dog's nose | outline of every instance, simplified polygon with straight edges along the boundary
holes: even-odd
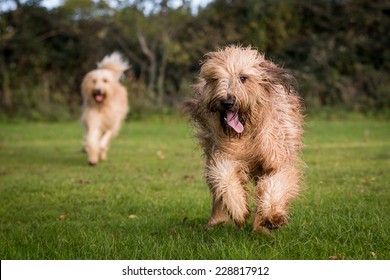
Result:
[[[231,109],[233,106],[235,102],[233,98],[229,98],[225,100],[221,100],[220,105],[221,103],[221,106],[225,109]]]
[[[99,89],[94,89],[93,92],[93,94],[98,95],[102,94],[101,93],[101,90]]]

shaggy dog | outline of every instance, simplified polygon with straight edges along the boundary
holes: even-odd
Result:
[[[248,196],[248,183],[253,180],[256,187],[254,192],[256,208],[254,214],[253,229],[257,232],[269,233],[269,229],[275,229],[287,224],[289,205],[298,192],[301,176],[299,154],[302,146],[303,124],[302,103],[292,86],[294,79],[286,70],[278,67],[251,47],[230,46],[216,52],[207,53],[205,61],[201,63],[200,80],[194,87],[194,97],[185,103],[185,110],[191,114],[197,137],[206,157],[205,177],[211,192],[213,204],[210,218],[207,227],[211,227],[231,219],[238,227],[243,227],[249,217]]]
[[[118,133],[122,123],[128,112],[128,101],[127,90],[119,82],[120,78],[125,70],[129,68],[128,62],[123,59],[119,53],[114,52],[113,54],[104,57],[102,61],[97,64],[97,69],[91,71],[84,77],[81,88],[83,99],[83,107],[82,122],[85,128],[84,141],[84,149],[88,155],[88,161],[91,166],[96,165],[99,161],[107,159],[107,153],[111,141]]]

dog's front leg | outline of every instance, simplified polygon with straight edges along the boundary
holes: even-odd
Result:
[[[267,229],[275,229],[287,224],[288,218],[288,209],[293,198],[297,195],[299,188],[299,174],[295,168],[291,166],[287,166],[279,170],[275,171],[259,179],[256,188],[256,208],[253,226],[254,231],[259,232],[263,232]]]
[[[109,147],[111,141],[113,137],[113,133],[111,130],[107,130],[103,135],[101,139],[99,144],[100,150],[100,159],[102,160],[106,160],[107,158],[107,154]]]
[[[85,148],[87,152],[88,156],[88,161],[91,166],[93,166],[97,164],[99,160],[99,143],[100,133],[98,129],[89,129],[87,132],[85,139]]]
[[[248,176],[245,167],[240,162],[221,158],[219,158],[208,161],[206,168],[206,179],[213,197],[213,206],[211,216],[209,221],[206,227],[211,227],[227,220],[229,215],[235,224],[241,227],[244,225],[249,215],[249,209],[247,203],[247,190]]]

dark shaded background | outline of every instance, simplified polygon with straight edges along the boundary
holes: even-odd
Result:
[[[390,118],[390,1],[384,0],[259,0],[237,1],[216,0],[195,12],[191,8],[191,1],[118,1],[67,0],[60,7],[49,9],[39,0],[8,0],[13,8],[0,10],[0,119],[57,120],[76,119],[79,115],[81,103],[80,83],[85,73],[92,69],[103,56],[115,50],[122,52],[130,61],[132,68],[126,72],[125,84],[129,91],[133,118],[154,112],[174,111],[183,99],[189,95],[199,67],[199,63],[205,53],[232,43],[252,45],[276,63],[292,70],[296,77],[298,90],[306,102],[307,112],[314,114],[342,111]]]

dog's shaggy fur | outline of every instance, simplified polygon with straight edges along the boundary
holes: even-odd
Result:
[[[253,229],[257,232],[269,233],[269,229],[275,229],[287,224],[289,205],[299,191],[301,175],[299,153],[302,146],[303,124],[302,103],[292,86],[293,78],[288,72],[265,59],[263,55],[250,47],[230,46],[218,51],[206,54],[206,59],[201,63],[200,80],[195,86],[194,97],[185,103],[185,110],[191,114],[199,142],[204,151],[206,159],[205,176],[212,195],[213,203],[210,220],[206,226],[210,227],[232,219],[236,225],[243,227],[247,220],[250,212],[248,205],[248,184],[252,179],[256,185],[255,194],[256,208],[254,214]]]
[[[116,136],[120,129],[121,125],[127,114],[129,109],[128,102],[128,94],[126,89],[119,81],[125,70],[129,68],[128,62],[122,58],[119,53],[115,52],[112,54],[104,57],[102,61],[97,64],[97,69],[91,71],[84,77],[81,88],[83,99],[83,113],[81,118],[85,129],[84,140],[84,149],[88,155],[88,161],[91,166],[96,165],[99,161],[107,159],[107,153],[111,140]]]

